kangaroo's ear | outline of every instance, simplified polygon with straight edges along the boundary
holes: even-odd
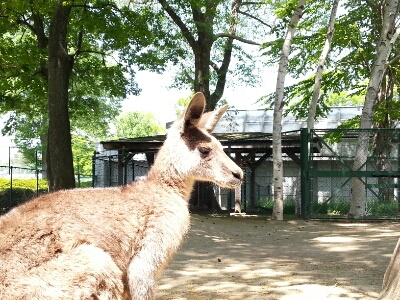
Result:
[[[228,105],[224,105],[218,109],[210,112],[204,113],[201,117],[200,122],[199,120],[198,127],[199,127],[203,128],[210,133],[214,130],[219,121],[228,108]]]
[[[199,92],[194,95],[186,109],[183,116],[183,123],[181,128],[181,132],[182,134],[184,130],[187,125],[191,124],[195,126],[197,126],[203,114],[205,106],[206,101],[204,96],[203,93]]]

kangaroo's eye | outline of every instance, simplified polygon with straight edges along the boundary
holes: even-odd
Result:
[[[211,149],[204,147],[198,147],[198,151],[204,156],[208,156],[211,151]]]

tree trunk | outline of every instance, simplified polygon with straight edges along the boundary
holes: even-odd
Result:
[[[202,92],[206,99],[206,111],[211,111],[216,107],[210,101],[210,72],[209,68],[211,59],[210,60],[211,45],[205,45],[199,43],[198,49],[199,49],[198,53],[195,53],[195,69],[194,92]]]
[[[49,31],[49,49],[48,76],[48,115],[49,121],[47,154],[48,160],[49,191],[74,188],[75,184],[72,154],[71,141],[70,124],[68,106],[68,92],[70,76],[72,71],[73,61],[68,52],[66,40],[71,6],[63,0],[57,0],[50,24]]]
[[[374,132],[373,146],[374,156],[376,157],[375,166],[378,171],[390,171],[392,167],[390,156],[393,149],[392,134],[390,131],[383,130]],[[377,105],[384,106],[386,112],[384,119],[374,122],[374,128],[391,128],[392,121],[388,112],[392,109],[390,103],[393,99],[396,77],[395,79],[394,73],[389,66],[386,70],[385,75],[382,81],[378,98]],[[386,203],[394,201],[394,177],[377,177],[379,187],[378,194],[378,200]]]
[[[277,78],[275,98],[273,120],[273,175],[274,197],[274,204],[272,218],[278,220],[283,220],[283,174],[282,147],[281,135],[282,127],[282,115],[284,103],[283,101],[284,95],[284,87],[288,64],[288,58],[296,27],[300,19],[306,3],[306,0],[299,0],[298,4],[289,24],[284,42],[281,53]]]
[[[315,78],[314,88],[310,105],[308,117],[307,122],[307,127],[310,132],[314,127],[315,115],[320,93],[322,77],[323,69],[331,47],[331,43],[334,31],[334,26],[338,5],[340,0],[334,0],[332,7],[330,18],[328,26],[327,34],[324,47],[320,56]]]
[[[385,73],[386,66],[391,49],[392,41],[394,30],[395,20],[397,16],[399,7],[399,0],[388,0],[384,8],[383,23],[379,41],[378,41],[376,57],[372,67],[370,80],[368,85],[361,117],[360,129],[368,129],[372,127],[373,122],[374,106],[377,99],[383,77]],[[366,211],[366,192],[364,184],[356,177],[351,178],[351,191],[352,195],[349,216],[357,218],[364,216]],[[369,132],[360,132],[357,143],[356,153],[353,165],[353,170],[365,170],[366,168],[365,164],[368,156],[369,140]]]

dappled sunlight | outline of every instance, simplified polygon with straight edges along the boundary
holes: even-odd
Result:
[[[339,223],[333,224],[333,226],[344,227],[371,227],[371,224],[369,223],[352,223],[346,222],[344,223]]]
[[[275,277],[282,276],[286,274],[286,272],[279,271],[271,269],[260,269],[258,270],[249,270],[242,275],[241,278],[246,279],[252,279],[256,278],[258,279],[262,277]]]
[[[286,222],[279,222],[256,218],[215,218],[195,215],[192,219],[192,227],[188,237],[158,282],[157,299],[171,300],[210,299],[228,299],[232,300],[245,299],[278,299],[283,300],[320,299],[358,299],[369,300],[376,299],[381,288],[384,273],[400,233],[400,223],[352,223],[305,221],[298,220]]]
[[[337,236],[325,236],[321,237],[318,237],[311,240],[319,243],[316,245],[324,249],[324,251],[335,252],[339,252],[354,251],[359,250],[359,246],[353,244],[361,239],[352,237]]]
[[[248,287],[246,284],[242,283],[235,283],[231,281],[226,281],[223,279],[219,281],[211,281],[207,282],[207,284],[194,288],[195,290],[200,291],[214,291],[216,292],[224,290],[227,291],[234,292],[238,290],[247,289]]]
[[[340,245],[338,246],[330,246],[325,248],[325,251],[334,252],[347,252],[360,250],[360,247],[356,246],[346,245],[347,246]]]
[[[284,293],[288,291],[292,291],[289,295],[285,295],[278,299],[282,300],[292,300],[329,299],[363,299],[364,295],[357,293],[352,292],[347,290],[347,289],[336,286],[326,286],[314,284],[304,284],[300,285],[296,285],[285,287],[281,293]]]
[[[374,235],[371,236],[373,237],[392,237],[394,233],[393,231],[388,231],[386,232],[378,233]]]
[[[352,237],[334,236],[325,236],[323,237],[318,237],[311,240],[314,240],[323,243],[348,243],[352,242],[357,241],[357,239]]]

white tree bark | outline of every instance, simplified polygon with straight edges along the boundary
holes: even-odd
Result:
[[[331,46],[332,39],[334,31],[334,25],[336,17],[338,6],[340,0],[334,0],[332,6],[331,14],[329,20],[327,33],[325,43],[321,54],[319,60],[318,66],[316,71],[314,87],[307,120],[307,127],[310,132],[314,127],[316,111],[317,106],[320,93],[322,77],[324,66],[330,50]]]
[[[279,220],[283,220],[283,172],[282,149],[281,133],[282,129],[282,115],[284,103],[283,101],[284,95],[284,90],[285,78],[287,73],[288,61],[291,46],[297,25],[302,15],[306,1],[307,0],[299,0],[295,11],[288,26],[284,42],[282,48],[277,77],[275,101],[274,105],[273,126],[273,175],[274,197],[274,203],[272,219]]]
[[[398,14],[399,4],[399,0],[387,0],[384,9],[382,29],[377,47],[376,57],[371,70],[371,75],[365,98],[364,106],[362,111],[360,128],[365,129],[371,128],[373,123],[374,105],[379,93],[381,83],[385,72],[393,41],[394,34],[395,20]],[[366,192],[364,184],[357,178],[355,177],[351,179],[351,186],[352,196],[349,214],[351,216],[357,218],[364,216],[366,208]],[[368,155],[369,137],[369,132],[361,132],[358,139],[355,157],[353,165],[353,170],[366,170],[365,163]]]

